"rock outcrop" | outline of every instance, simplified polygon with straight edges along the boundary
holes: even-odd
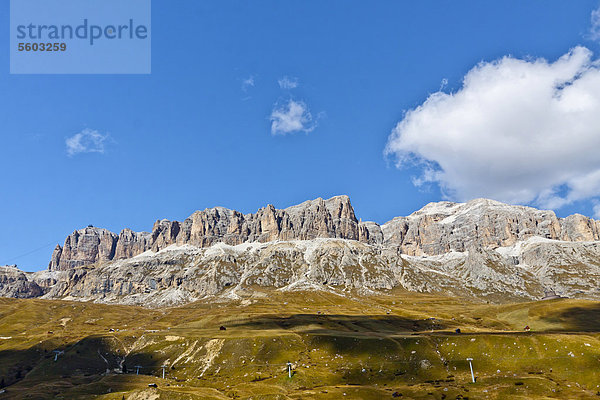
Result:
[[[173,244],[183,245],[188,244],[200,247],[207,247],[219,242],[234,245],[246,242],[266,242],[278,240],[308,240],[316,238],[339,238],[363,241],[369,243],[383,240],[381,230],[376,223],[358,223],[348,196],[337,196],[327,200],[317,199],[284,209],[277,209],[270,204],[253,214],[245,214],[221,207],[217,207],[195,212],[182,222],[165,220],[158,220],[154,225],[151,233],[140,233],[125,229],[118,235],[105,229],[90,227],[75,231],[67,237],[63,246],[56,246],[49,265],[50,271],[66,270],[78,266],[100,263],[116,259],[126,259],[150,250],[155,252]]]
[[[59,245],[54,250],[50,264],[50,270],[64,270],[79,266],[93,264],[99,262],[111,261],[114,257],[117,243],[117,235],[105,229],[89,226],[85,228],[75,231],[67,237],[61,249]]]
[[[284,209],[277,209],[271,205],[260,209],[254,214],[246,214],[220,207],[198,211],[182,222],[164,220],[156,222],[153,229],[153,241],[151,249],[157,251],[172,244],[182,245],[188,244],[205,248],[219,242],[234,245],[246,242],[268,242],[278,240],[308,240],[316,238],[339,238],[359,240],[359,224],[347,196],[338,196],[327,200],[317,199]]]
[[[26,298],[30,298],[42,296],[44,293],[43,289],[38,285],[27,277],[25,273],[17,268],[15,264],[10,266],[0,266],[0,297]]]
[[[117,239],[115,248],[114,259],[126,259],[142,253],[151,247],[152,234],[147,232],[135,232],[126,228],[121,231]]]
[[[487,199],[478,199],[463,203],[454,203],[448,202],[430,203],[420,210],[406,217],[397,217],[382,226],[384,243],[401,246],[402,253],[412,255],[438,255],[453,251],[462,252],[472,247],[493,249],[504,246],[510,246],[519,241],[534,237],[568,241],[589,241],[600,240],[600,222],[577,214],[563,219],[557,217],[553,211],[521,206],[514,206]]]

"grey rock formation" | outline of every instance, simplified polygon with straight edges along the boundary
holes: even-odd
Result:
[[[232,246],[222,243],[205,248],[188,245],[173,245],[156,253],[148,252],[129,259],[109,262],[93,268],[79,267],[62,272],[57,282],[44,297],[56,299],[63,298],[86,301],[133,304],[155,307],[187,303],[201,298],[236,299],[244,294],[264,290],[312,290],[331,291],[341,294],[358,295],[376,292],[387,293],[395,289],[403,289],[417,292],[478,298],[498,302],[541,299],[546,288],[551,287],[563,296],[596,299],[600,298],[600,243],[555,241],[547,239],[532,239],[494,250],[474,247],[465,252],[453,252],[436,256],[411,256],[398,254],[398,247],[362,243],[354,240],[317,238],[309,240],[281,241],[262,243],[248,243]]]
[[[494,248],[513,245],[520,240],[525,240],[534,236],[551,239],[570,241],[581,241],[600,240],[600,222],[577,214],[563,219],[558,219],[553,211],[521,206],[514,206],[486,199],[478,199],[463,203],[454,203],[448,202],[430,203],[420,210],[406,217],[397,217],[382,226],[385,243],[399,245],[405,255],[438,255],[453,251],[461,252],[472,247]]]
[[[234,245],[246,242],[267,242],[277,240],[307,240],[317,238],[334,238],[359,239],[359,226],[348,196],[338,196],[327,200],[317,199],[281,210],[270,205],[260,209],[254,214],[242,214],[236,211],[219,207],[196,212],[182,222],[157,221],[153,233],[156,237],[152,249],[156,251],[170,244],[190,244],[202,247],[206,247],[218,242]]]
[[[117,239],[114,256],[113,259],[126,259],[142,253],[151,247],[152,234],[147,232],[135,232],[126,228],[121,231]]]
[[[12,265],[10,266],[0,266],[0,297],[26,298],[30,298],[42,296],[44,293],[43,289],[34,282],[29,279],[23,271],[17,269],[16,265]]]
[[[600,240],[600,221],[594,221],[594,220],[579,214],[573,214],[561,220],[561,232],[560,239],[567,241],[596,241]]]
[[[51,256],[51,260],[48,266],[48,270],[52,271],[55,270],[59,270],[60,268],[60,260],[62,253],[62,247],[58,244],[57,244]]]
[[[89,226],[89,227],[75,231],[66,238],[62,251],[58,245],[54,251],[50,266],[50,270],[65,270],[74,267],[108,261],[114,258],[117,241],[118,236],[108,230]]]
[[[370,221],[364,222],[360,221],[358,229],[359,231],[359,241],[366,243],[383,243],[384,239],[383,233],[380,225],[374,222]]]
[[[62,247],[58,245],[54,251],[48,268],[53,271],[66,270],[78,266],[100,263],[116,259],[130,258],[149,250],[156,252],[172,244],[190,244],[201,247],[207,247],[219,242],[233,245],[248,242],[267,242],[277,240],[307,240],[315,238],[340,238],[372,242],[383,241],[381,230],[376,223],[358,223],[348,196],[337,196],[327,200],[317,199],[284,209],[275,209],[272,205],[262,208],[253,214],[244,214],[221,207],[217,207],[195,212],[182,222],[165,220],[156,220],[151,233],[133,231],[125,228],[118,236],[105,229],[89,227],[74,232],[68,236]]]

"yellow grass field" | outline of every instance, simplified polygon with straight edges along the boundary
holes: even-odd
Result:
[[[326,399],[548,399],[596,398],[600,388],[600,302],[564,299],[516,304],[487,304],[465,299],[423,295],[401,291],[388,295],[359,296],[351,293],[302,292],[256,291],[244,298],[227,302],[202,301],[179,307],[158,310],[136,307],[63,301],[0,299],[0,384],[5,391],[0,399]],[[476,383],[472,379],[467,358],[472,358]],[[292,362],[292,378],[288,376],[287,361]]]

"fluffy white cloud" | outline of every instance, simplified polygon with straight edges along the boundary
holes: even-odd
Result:
[[[554,62],[538,59],[524,60],[506,57],[493,62],[483,62],[471,69],[464,78],[462,87],[456,93],[435,92],[423,104],[405,114],[388,139],[386,154],[396,156],[398,166],[415,163],[422,168],[422,175],[414,179],[415,184],[438,183],[445,197],[462,201],[477,197],[487,197],[514,203],[531,203],[545,207],[557,208],[577,200],[593,198],[600,195],[600,64],[585,47],[577,47]]]
[[[291,99],[289,101],[281,105],[276,105],[272,111],[270,116],[271,124],[271,133],[274,135],[283,135],[296,132],[310,132],[317,126],[307,106],[304,102]]]
[[[278,83],[281,89],[293,89],[297,87],[299,83],[297,78],[284,76],[284,77],[278,80]]]
[[[600,40],[600,6],[599,8],[591,12],[591,25],[589,33],[589,38],[593,40]]]
[[[81,153],[104,153],[105,149],[105,142],[108,138],[108,134],[104,135],[95,130],[85,129],[83,131],[72,136],[65,140],[67,155],[72,156]]]

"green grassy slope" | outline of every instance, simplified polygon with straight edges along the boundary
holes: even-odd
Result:
[[[273,291],[226,303],[200,302],[163,310],[151,310],[135,307],[59,301],[0,299],[0,383],[6,390],[0,398],[21,399],[87,398],[108,399],[367,399],[404,398],[429,399],[484,398],[496,399],[517,398],[595,398],[600,386],[600,303],[565,299],[540,302],[499,305],[475,303],[465,299],[423,295],[399,291],[391,295],[363,297],[312,292],[285,293]],[[472,383],[467,357],[472,357],[477,383]],[[289,359],[293,364],[293,377],[287,377],[286,364]],[[54,362],[55,350],[64,352]],[[530,332],[523,332],[524,325],[532,327]],[[167,378],[161,379],[164,364]],[[133,367],[142,366],[138,376]]]

